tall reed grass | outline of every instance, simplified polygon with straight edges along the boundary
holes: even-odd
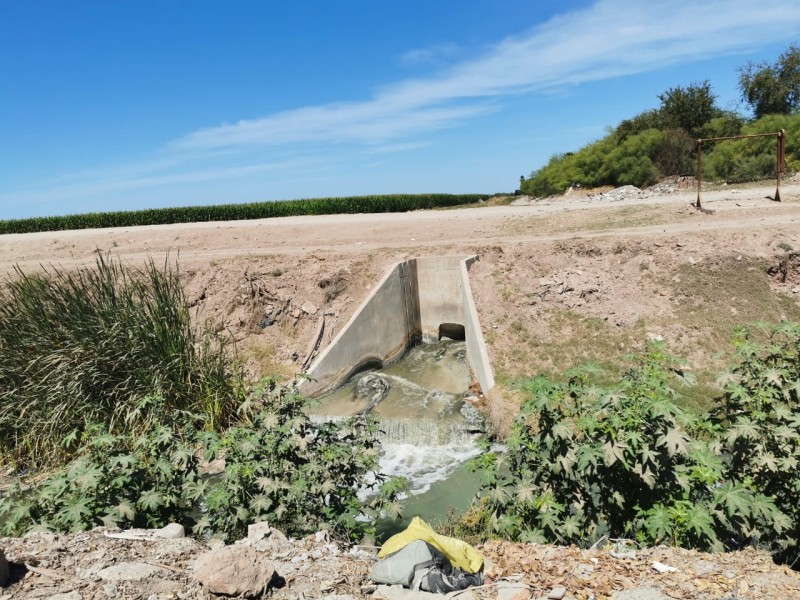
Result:
[[[90,423],[104,423],[112,432],[135,434],[186,413],[196,414],[206,428],[219,428],[232,418],[244,393],[241,375],[223,338],[193,327],[177,269],[167,260],[162,268],[150,261],[140,269],[101,255],[94,266],[73,271],[52,267],[33,274],[18,270],[0,289],[0,461],[30,466],[51,464],[61,459]]]

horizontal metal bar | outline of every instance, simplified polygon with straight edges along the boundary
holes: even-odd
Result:
[[[782,133],[778,132],[773,133],[753,134],[733,136],[723,137],[706,138],[702,138],[695,140],[699,143],[710,141],[728,140],[737,139],[753,138],[758,137],[763,137],[780,136],[781,134]]]

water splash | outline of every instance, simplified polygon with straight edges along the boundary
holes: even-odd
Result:
[[[377,403],[372,394],[358,394],[358,381],[364,374],[356,375],[346,386],[324,398],[312,410],[316,419],[344,419],[370,407],[378,417],[381,431],[382,453],[380,460],[380,471],[387,475],[404,477],[409,481],[411,493],[416,495],[428,491],[433,483],[447,479],[465,461],[480,453],[474,441],[478,431],[483,425],[465,400],[471,380],[463,342],[444,340],[438,343],[415,346],[403,359],[376,374],[389,384],[389,389]]]

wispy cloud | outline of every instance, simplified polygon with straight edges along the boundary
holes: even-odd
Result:
[[[795,0],[775,0],[757,7],[749,0],[710,0],[700,3],[695,0],[601,0],[586,9],[559,15],[520,36],[510,37],[489,48],[478,58],[449,68],[436,77],[400,81],[377,91],[368,101],[312,106],[199,130],[173,142],[172,148],[186,150],[282,144],[313,141],[377,143],[450,127],[497,109],[496,100],[506,96],[644,72],[687,61],[729,54],[796,34],[800,28],[800,4]],[[426,58],[424,51],[411,51],[411,57]]]
[[[399,58],[400,64],[407,67],[412,67],[422,65],[441,65],[443,62],[451,60],[459,54],[460,48],[456,44],[450,43],[442,43],[427,48],[413,49],[402,54]]]
[[[295,170],[305,170],[325,164],[326,159],[316,158],[298,159],[213,168],[191,169],[162,174],[133,173],[129,175],[107,176],[90,180],[79,180],[75,183],[52,186],[46,189],[32,190],[0,194],[0,205],[9,207],[33,204],[45,204],[57,201],[66,201],[83,198],[87,196],[103,195],[110,196],[119,191],[168,186],[178,184],[197,183],[241,178],[271,172],[283,172]]]

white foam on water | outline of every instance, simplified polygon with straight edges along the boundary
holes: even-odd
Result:
[[[433,484],[448,479],[464,462],[480,453],[475,440],[476,425],[474,421],[466,419],[462,408],[470,380],[469,369],[464,356],[465,346],[464,342],[443,342],[436,344],[418,346],[399,362],[385,370],[379,372],[381,377],[389,383],[389,391],[374,409],[374,415],[378,417],[382,452],[377,471],[388,477],[403,477],[408,481],[410,495],[419,495],[428,491]],[[355,379],[328,399],[329,405],[322,410],[327,416],[311,416],[315,421],[344,419],[343,414],[352,414],[359,402],[354,402]],[[362,501],[374,495],[377,490],[367,487],[358,492]],[[367,480],[374,484],[375,478],[373,473]]]
[[[380,471],[386,475],[403,477],[407,479],[411,494],[417,495],[427,492],[433,483],[445,480],[462,464],[469,459],[478,455],[480,451],[474,442],[429,446],[423,446],[412,444],[386,444],[380,460]]]

